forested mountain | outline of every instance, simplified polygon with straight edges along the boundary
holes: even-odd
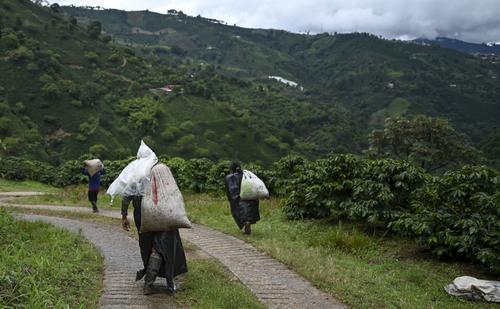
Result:
[[[118,41],[130,44],[142,53],[155,55],[173,64],[183,61],[210,63],[214,65],[217,73],[253,80],[262,80],[270,75],[279,76],[295,82],[304,87],[307,100],[322,108],[334,106],[345,108],[352,113],[354,130],[335,131],[333,135],[345,135],[344,139],[356,139],[347,132],[364,132],[371,127],[380,125],[386,116],[401,114],[415,114],[420,113],[448,118],[455,127],[470,136],[474,142],[478,143],[497,126],[500,118],[500,85],[498,81],[500,70],[500,63],[492,59],[477,57],[434,45],[424,46],[410,42],[386,40],[367,34],[333,34],[302,35],[279,30],[248,29],[226,24],[220,21],[199,17],[192,17],[171,9],[167,15],[146,11],[129,12],[117,10],[99,10],[65,7],[65,11],[83,21],[97,20],[101,22],[104,30]],[[324,141],[330,149],[340,137],[335,140],[331,138],[314,139]],[[318,120],[312,124],[328,126],[332,119]],[[302,133],[288,126],[296,135]]]
[[[131,12],[70,7],[41,7],[29,1],[4,0],[0,5],[0,88],[0,150],[3,155],[23,155],[56,162],[90,152],[110,159],[132,155],[142,136],[159,154],[269,162],[293,151],[313,157],[333,151],[359,153],[367,147],[367,135],[371,129],[380,127],[387,116],[421,113],[450,119],[453,125],[492,154],[499,150],[495,144],[500,108],[499,64],[489,59],[483,59],[438,47],[386,40],[367,34],[332,34],[302,35],[279,30],[247,29],[200,17],[191,17],[173,10],[164,15],[147,11]]]
[[[242,105],[248,101],[274,109],[272,101],[290,105],[290,114],[300,108],[307,109],[306,115],[321,111],[309,103],[298,101],[304,94],[290,94],[292,99],[280,94],[278,89],[264,89],[265,85],[257,84],[216,74],[211,66],[168,65],[157,59],[137,55],[133,49],[110,42],[110,37],[101,33],[100,24],[94,23],[82,26],[76,19],[65,15],[55,6],[51,8],[38,6],[29,1],[7,0],[0,5],[1,34],[0,53],[0,130],[1,154],[23,156],[54,162],[75,158],[89,152],[110,159],[133,155],[142,137],[160,154],[179,155],[187,157],[232,158],[248,161],[258,160],[269,163],[294,149],[307,152],[307,144],[296,141],[291,133],[262,121]],[[171,84],[172,92],[160,90],[166,84]],[[241,104],[237,106],[234,96]]]

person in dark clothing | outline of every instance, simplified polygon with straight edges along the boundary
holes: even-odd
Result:
[[[141,221],[141,210],[142,196],[124,196],[122,200],[121,210],[122,218],[122,227],[127,231],[131,228],[127,218],[128,214],[128,207],[131,201],[134,208],[133,216],[136,227],[139,234],[139,246],[144,268],[138,271],[136,277],[136,281],[141,280],[144,276],[144,288],[143,293],[146,295],[154,293],[154,288],[153,286],[156,276],[166,278],[167,288],[170,293],[174,293],[177,289],[174,281],[174,277],[187,272],[187,266],[186,259],[178,228],[170,231],[140,233]]]
[[[87,169],[86,165],[83,165],[85,166],[81,168],[81,172],[89,178],[88,187],[88,199],[92,206],[93,212],[96,213],[98,212],[97,201],[98,194],[100,189],[100,180],[101,176],[105,174],[104,168],[100,170],[95,173],[96,174],[90,175]]]
[[[230,168],[230,173],[225,178],[225,184],[226,194],[229,201],[232,215],[236,223],[240,230],[243,229],[245,234],[251,234],[251,224],[254,224],[260,220],[259,205],[259,200],[241,200],[240,195],[241,182],[243,177],[243,173],[240,164],[236,162],[232,162]]]

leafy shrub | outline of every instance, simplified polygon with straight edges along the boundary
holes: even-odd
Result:
[[[492,266],[500,267],[500,177],[498,173],[486,167],[466,166],[459,170],[445,173],[442,177],[435,177],[417,192],[412,204],[413,212],[407,212],[392,224],[395,229],[409,235],[415,236],[424,244],[431,248],[434,253],[439,256],[460,256]]]
[[[421,187],[426,179],[426,175],[424,170],[416,167],[407,162],[389,159],[381,159],[383,160],[366,161],[361,177],[355,180],[353,184],[352,198],[342,204],[344,210],[351,218],[366,218],[370,222],[374,223],[378,221],[386,223],[408,210],[410,203],[410,196],[413,191]]]
[[[209,176],[207,182],[207,187],[208,191],[222,194],[224,191],[225,185],[224,180],[225,176],[229,173],[230,161],[224,160],[212,165],[209,171]]]
[[[50,183],[53,178],[54,168],[47,163],[37,161],[33,161],[20,158],[16,157],[6,157],[4,158],[0,157],[0,177],[3,178],[13,180],[23,180],[27,179],[39,181],[46,183]]]
[[[13,49],[18,47],[19,46],[19,42],[17,37],[15,33],[9,33],[5,35],[4,35],[1,37],[3,45],[10,49]]]
[[[186,189],[189,187],[189,179],[187,179],[187,163],[185,159],[177,157],[174,157],[162,162],[166,164],[170,169],[171,170],[178,185],[181,190]]]
[[[293,179],[288,182],[289,189],[285,190],[291,194],[286,198],[283,209],[286,216],[291,219],[304,218],[319,218],[326,217],[330,214],[332,209],[339,209],[341,203],[352,197],[353,181],[360,176],[364,162],[360,159],[352,155],[331,155],[330,157],[312,162],[308,162],[300,167],[297,172],[292,175]]]
[[[60,97],[61,95],[61,91],[58,86],[54,83],[50,83],[43,85],[41,89],[42,93],[43,96],[50,99],[54,99]]]
[[[203,157],[202,159],[192,159],[188,160],[185,170],[185,176],[188,181],[187,189],[199,193],[208,191],[208,181],[210,173],[209,173],[213,165],[212,161]]]
[[[6,135],[10,132],[11,128],[12,122],[9,118],[5,117],[0,117],[0,134],[5,135]]]
[[[19,46],[19,47],[15,49],[8,52],[7,53],[8,56],[15,62],[17,62],[30,61],[34,59],[34,55],[32,51],[31,50],[24,46]]]
[[[73,184],[85,183],[88,177],[81,173],[81,169],[83,165],[81,160],[69,160],[64,163],[57,168],[54,179],[52,183],[53,185],[62,187],[67,186]]]
[[[306,161],[303,157],[295,155],[289,155],[282,158],[273,165],[273,172],[268,182],[266,182],[266,185],[271,192],[274,192],[280,195],[284,195],[288,193],[289,189],[291,189],[290,182],[294,179],[294,175],[300,172],[306,163]]]
[[[99,57],[97,53],[93,51],[89,51],[84,53],[84,56],[89,63],[96,64],[98,61]]]

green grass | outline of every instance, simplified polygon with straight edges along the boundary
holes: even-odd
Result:
[[[424,250],[410,240],[389,235],[384,237],[379,231],[367,230],[353,223],[330,222],[323,220],[299,221],[286,221],[283,217],[276,201],[264,201],[261,205],[261,221],[253,227],[252,235],[246,236],[239,231],[232,219],[227,201],[223,198],[216,198],[203,195],[187,196],[187,208],[190,218],[195,222],[207,225],[242,239],[250,243],[279,260],[311,281],[316,286],[355,308],[372,308],[389,307],[412,308],[483,308],[494,305],[481,302],[468,302],[449,295],[442,288],[457,276],[469,275],[481,278],[492,277],[483,269],[467,264],[442,262],[433,258]]]
[[[20,221],[14,219],[1,208],[0,210],[0,307],[54,308],[87,308],[96,307],[102,286],[103,261],[98,251],[80,235],[75,235],[44,223]]]
[[[189,271],[181,280],[181,289],[176,295],[176,302],[180,307],[197,308],[265,308],[251,292],[219,263],[215,260],[207,258],[200,258],[196,251],[200,249],[188,242],[184,241],[184,248],[188,256],[188,267]],[[23,213],[31,213],[91,221],[121,229],[121,220],[119,219],[97,216],[90,213],[74,213],[62,211],[54,211],[48,210],[12,208],[12,211]],[[129,236],[137,238],[137,233],[133,224],[130,231],[126,232]],[[3,303],[0,296],[0,303]],[[84,306],[87,307],[96,307],[94,306]]]
[[[62,192],[62,190],[51,186],[34,181],[26,180],[22,181],[18,181],[8,180],[0,178],[0,192],[15,192],[30,191],[34,191],[52,193]]]
[[[381,231],[372,230],[361,225],[347,222],[335,222],[323,220],[287,221],[282,215],[277,201],[273,200],[261,202],[261,221],[253,227],[252,235],[246,236],[239,231],[232,219],[227,201],[223,198],[204,195],[186,195],[186,204],[189,215],[193,222],[204,224],[247,241],[285,264],[308,279],[316,286],[355,308],[390,307],[419,308],[425,307],[444,308],[480,308],[489,307],[487,303],[466,301],[447,295],[443,288],[457,276],[469,275],[481,278],[495,279],[492,274],[488,274],[485,269],[468,264],[446,262],[437,260],[413,241],[391,235],[382,235]],[[68,204],[69,200],[63,199],[64,195],[60,195],[51,202]],[[93,214],[66,214],[66,216],[85,216],[92,218]],[[74,203],[85,203],[85,194]],[[73,188],[68,191],[79,191],[80,189]],[[69,192],[65,197],[72,196]],[[113,224],[118,225],[119,219]],[[186,299],[192,297],[187,294]]]
[[[265,308],[249,290],[236,278],[230,276],[228,272],[218,263],[213,260],[208,259],[206,260],[195,260],[188,261],[188,265],[189,271],[186,276],[183,285],[181,286],[182,290],[177,296],[177,301],[182,305],[192,308]]]
[[[44,195],[35,196],[17,197],[8,201],[12,203],[33,205],[34,204],[54,205],[75,206],[90,207],[90,203],[88,202],[87,191],[87,185],[77,185],[75,186],[69,186],[64,189],[59,189]],[[114,199],[113,204],[110,204],[111,200],[111,197],[105,193],[105,190],[100,190],[98,197],[98,207],[103,209],[112,207],[119,208],[120,206],[121,199],[118,197]],[[34,191],[34,188],[25,187],[27,191]],[[36,185],[36,182],[31,182]]]

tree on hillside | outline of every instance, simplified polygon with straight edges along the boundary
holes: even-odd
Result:
[[[458,166],[465,164],[471,164],[481,162],[483,158],[481,153],[467,142],[465,135],[454,130],[446,120],[442,119],[429,117],[423,115],[419,115],[411,119],[403,117],[386,118],[384,130],[373,130],[369,137],[370,143],[370,147],[367,152],[371,157],[388,157],[410,161],[425,169],[430,172]]]
[[[93,21],[88,25],[87,30],[88,35],[92,38],[98,38],[102,30],[102,28],[101,23],[97,21]]]

